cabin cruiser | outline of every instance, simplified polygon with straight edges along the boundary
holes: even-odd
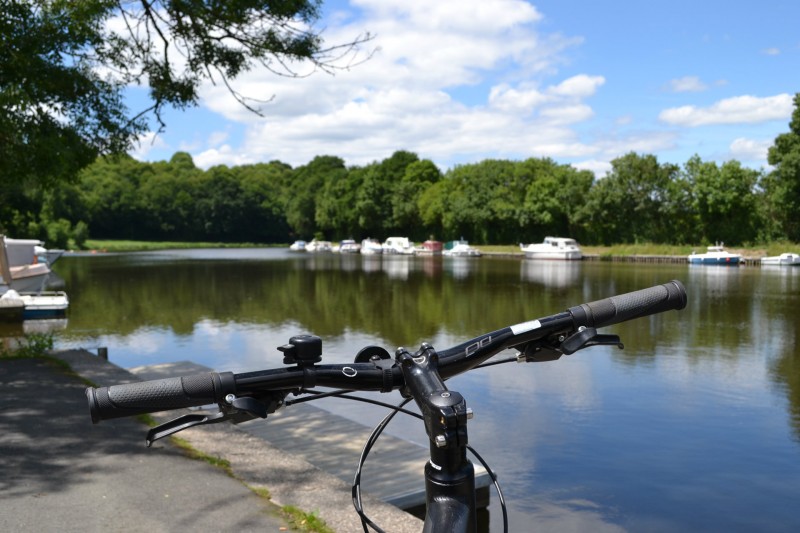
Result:
[[[725,250],[723,244],[721,243],[707,247],[707,253],[698,254],[694,252],[687,257],[690,264],[715,265],[724,265],[735,266],[739,264],[742,258],[740,254],[731,253]]]
[[[4,237],[10,267],[36,263],[43,263],[51,267],[63,254],[65,250],[55,249],[50,250],[44,247],[45,242],[35,239],[16,239]]]
[[[527,244],[527,246],[521,245],[519,246],[527,259],[569,260],[578,260],[582,259],[582,252],[576,241],[570,238],[556,237],[551,237],[547,236],[542,243]]]
[[[388,237],[382,246],[382,250],[383,254],[389,254],[412,255],[415,253],[414,247],[407,237]]]
[[[761,258],[761,264],[764,265],[787,266],[800,266],[800,254],[792,253],[783,253],[778,256],[767,257]]]
[[[305,250],[312,253],[331,252],[332,250],[332,246],[330,241],[320,241],[314,238],[312,241],[306,244]]]
[[[51,271],[46,263],[39,263],[34,252],[35,244],[41,241],[27,240],[22,245],[20,240],[8,239],[0,235],[0,275],[3,285],[19,292],[37,292],[42,290]],[[12,241],[12,254],[8,252],[8,240]]]
[[[445,246],[445,250],[441,253],[445,256],[456,257],[479,257],[483,254],[479,250],[469,245],[468,241],[462,239],[460,240],[450,241]]]
[[[346,239],[341,241],[338,247],[333,250],[341,253],[359,253],[361,250],[361,245],[352,239]]]
[[[305,251],[306,251],[306,245],[307,245],[306,241],[302,240],[297,240],[289,246],[290,251],[300,252]]]
[[[360,253],[364,255],[378,255],[382,254],[383,250],[381,243],[375,239],[367,238],[362,241],[361,246]]]

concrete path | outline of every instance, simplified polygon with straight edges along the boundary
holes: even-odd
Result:
[[[144,445],[145,426],[133,419],[119,419],[91,424],[84,394],[85,383],[49,361],[37,359],[0,359],[0,531],[145,531],[149,532],[189,530],[220,531],[286,531],[286,522],[277,514],[278,506],[289,505],[315,512],[337,532],[360,531],[360,523],[352,508],[349,485],[227,423],[195,429],[180,433],[194,448],[229,461],[235,478],[204,462],[189,459],[165,439],[148,449]],[[99,386],[138,380],[132,374],[83,350],[56,353],[81,377]],[[422,522],[394,507],[367,497],[364,504],[372,518],[388,531],[420,531]],[[258,496],[249,487],[266,488],[271,493],[271,502]]]

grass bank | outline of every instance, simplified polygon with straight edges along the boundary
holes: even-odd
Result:
[[[286,244],[240,243],[198,242],[161,242],[114,240],[87,240],[88,249],[100,252],[124,252],[151,251],[175,249],[208,248],[286,247]],[[641,244],[624,244],[609,246],[601,246],[581,245],[583,252],[590,255],[611,256],[632,256],[636,255],[663,256],[684,256],[694,252],[705,252],[706,245],[672,245],[643,243]],[[753,245],[726,248],[732,252],[739,253],[746,257],[754,258],[777,255],[784,252],[800,253],[800,244],[786,241],[767,244]],[[520,253],[519,245],[477,245],[483,252],[489,252],[515,254]]]
[[[149,251],[184,249],[211,248],[242,248],[265,247],[276,247],[287,246],[282,244],[274,245],[251,243],[231,243],[209,242],[184,242],[162,241],[153,242],[149,241],[115,240],[95,240],[91,239],[86,241],[85,247],[89,250],[100,252],[126,252]]]

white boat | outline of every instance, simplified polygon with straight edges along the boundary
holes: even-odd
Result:
[[[65,251],[58,249],[50,250],[44,247],[44,242],[34,239],[16,239],[4,237],[10,267],[21,266],[36,263],[42,263],[51,266]]]
[[[405,237],[388,237],[382,246],[382,253],[385,254],[413,255],[415,252],[413,244]]]
[[[65,252],[65,250],[59,249],[49,249],[45,248],[42,244],[34,247],[34,251],[36,255],[38,262],[47,264],[48,266],[52,266]]]
[[[690,264],[715,265],[720,265],[735,266],[739,264],[741,260],[741,255],[728,252],[724,249],[723,242],[715,245],[707,247],[707,252],[700,254],[694,252],[687,257]]]
[[[62,292],[20,293],[12,289],[7,289],[0,297],[0,321],[18,321],[32,319],[58,318],[64,316],[69,306],[69,302],[66,293]]]
[[[381,243],[375,239],[367,238],[362,241],[361,246],[360,253],[364,255],[380,255],[383,251]]]
[[[764,265],[789,266],[800,266],[800,254],[792,253],[783,253],[778,256],[767,257],[761,258],[761,264]]]
[[[361,249],[361,245],[352,239],[346,239],[341,241],[338,247],[338,252],[346,254],[347,253],[360,253]]]
[[[578,260],[582,259],[582,252],[577,242],[573,238],[555,237],[547,236],[542,243],[534,243],[526,245],[519,245],[527,260],[528,259],[567,260]]]
[[[420,247],[416,248],[415,252],[417,255],[428,256],[433,256],[442,255],[443,249],[443,243],[439,241],[433,240],[425,240]]]
[[[306,241],[302,240],[296,240],[295,242],[291,244],[289,248],[291,252],[292,251],[299,252],[306,251]]]
[[[473,247],[465,240],[461,239],[456,241],[451,241],[446,244],[445,249],[441,254],[445,256],[456,257],[479,257],[483,254],[479,250]]]
[[[37,292],[42,290],[50,273],[49,267],[44,263],[37,262],[33,253],[33,244],[21,246],[13,243],[14,253],[14,262],[12,263],[8,253],[7,239],[0,235],[0,276],[3,282],[10,289],[20,292]],[[30,263],[18,264],[28,257],[27,249],[30,248]]]
[[[332,251],[332,246],[330,241],[321,241],[314,239],[307,244],[305,248],[307,252],[315,253],[330,252]]]
[[[43,263],[27,265],[9,268],[9,280],[7,282],[11,289],[21,292],[38,292],[43,289],[50,274],[50,271],[47,265]],[[2,279],[6,281],[5,274]]]

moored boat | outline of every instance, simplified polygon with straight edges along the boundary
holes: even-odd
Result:
[[[330,252],[332,251],[332,246],[330,241],[321,241],[314,239],[307,244],[305,248],[307,252],[315,253]]]
[[[375,239],[367,238],[362,240],[360,251],[361,254],[366,255],[380,255],[383,251],[381,243]]]
[[[764,265],[787,266],[800,266],[800,254],[792,253],[783,253],[778,256],[765,257],[761,259],[761,264]]]
[[[37,262],[33,251],[34,244],[24,245],[25,253],[20,252],[21,248],[17,248],[12,256],[9,257],[7,240],[4,236],[0,236],[0,276],[3,282],[10,289],[20,292],[34,292],[42,290],[51,271],[47,264]],[[25,264],[26,259],[31,261]]]
[[[519,245],[527,260],[528,259],[567,260],[578,260],[582,259],[582,252],[577,242],[573,238],[555,237],[547,236],[542,243],[534,243],[526,245]]]
[[[382,253],[385,254],[413,255],[415,252],[414,246],[407,237],[388,237],[382,246]]]
[[[724,249],[723,243],[708,246],[706,253],[699,254],[694,252],[687,257],[690,264],[715,265],[722,265],[735,266],[739,264],[742,258],[740,254],[731,253]]]
[[[349,253],[360,253],[361,249],[361,245],[352,239],[346,239],[341,241],[338,247],[338,252],[346,254]]]
[[[306,245],[307,245],[306,241],[302,240],[296,240],[295,242],[291,244],[289,248],[291,252],[292,251],[299,252],[306,251]]]
[[[12,289],[7,289],[0,297],[0,321],[17,321],[31,319],[42,319],[63,317],[68,309],[69,301],[66,292],[20,293]]]
[[[421,247],[417,248],[415,251],[417,255],[428,256],[438,255],[442,255],[443,249],[443,243],[439,241],[431,240],[427,240],[422,243]]]
[[[453,257],[479,257],[483,254],[479,250],[469,245],[468,241],[462,239],[460,240],[450,241],[445,246],[445,250],[443,251],[443,255]]]

